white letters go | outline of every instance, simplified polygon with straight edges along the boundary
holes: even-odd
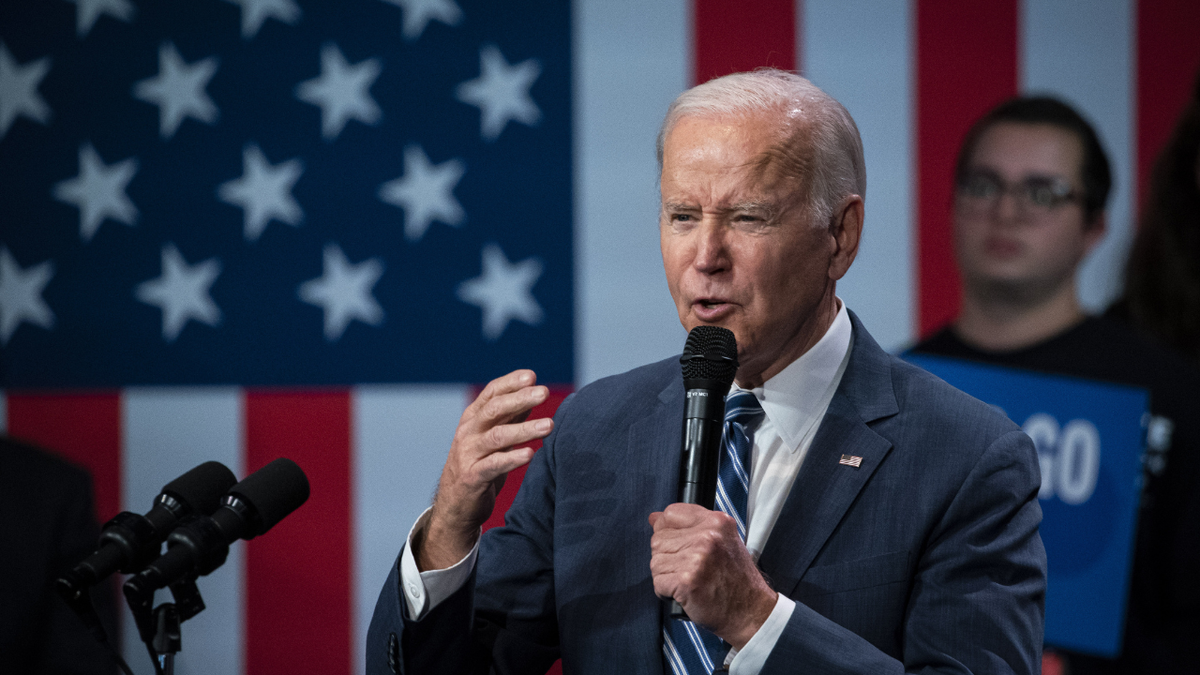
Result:
[[[1056,494],[1064,502],[1071,505],[1077,505],[1087,501],[1094,492],[1099,473],[1100,459],[1100,439],[1098,431],[1091,422],[1081,419],[1070,420],[1062,429],[1053,415],[1038,413],[1028,418],[1022,428],[1033,440],[1038,451],[1042,480],[1039,498],[1048,499]]]

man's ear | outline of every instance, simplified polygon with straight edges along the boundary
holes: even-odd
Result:
[[[1084,255],[1090,254],[1103,239],[1107,232],[1107,213],[1104,209],[1096,214],[1091,222],[1085,224],[1084,239],[1085,251]]]
[[[864,218],[864,200],[857,194],[844,198],[839,209],[835,214],[830,224],[831,244],[833,248],[828,275],[834,281],[840,280],[848,270],[856,257],[861,237]]]

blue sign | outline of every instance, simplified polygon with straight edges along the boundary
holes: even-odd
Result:
[[[1141,456],[1144,444],[1143,420],[1148,410],[1148,392],[1139,388],[991,366],[967,361],[908,354],[905,358],[975,397],[999,407],[1032,438],[1038,450],[1042,480],[1039,498],[1044,515],[1040,531],[1048,557],[1045,644],[1108,657],[1120,654],[1141,485]]]

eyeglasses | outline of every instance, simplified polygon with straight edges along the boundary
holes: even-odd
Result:
[[[1011,194],[1018,208],[1028,214],[1045,214],[1068,202],[1079,201],[1081,196],[1066,180],[1058,177],[1040,176],[1031,176],[1015,183],[1009,183],[989,172],[977,171],[966,175],[958,184],[958,194],[972,206],[982,209],[994,207],[1004,194]]]

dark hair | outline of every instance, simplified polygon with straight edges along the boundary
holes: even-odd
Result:
[[[960,149],[955,168],[955,181],[960,182],[965,178],[970,160],[983,133],[998,123],[1043,124],[1056,126],[1074,134],[1081,142],[1083,153],[1081,172],[1084,192],[1083,199],[1085,221],[1090,225],[1106,205],[1112,182],[1109,160],[1094,129],[1075,109],[1055,98],[1045,96],[1027,97],[1023,96],[1009,99],[989,111],[976,121],[966,135]]]
[[[1158,156],[1152,172],[1148,195],[1144,203],[1139,226],[1127,266],[1124,295],[1114,308],[1114,314],[1125,316],[1131,323],[1194,358],[1200,358],[1200,184],[1200,72],[1192,95],[1167,144]]]

